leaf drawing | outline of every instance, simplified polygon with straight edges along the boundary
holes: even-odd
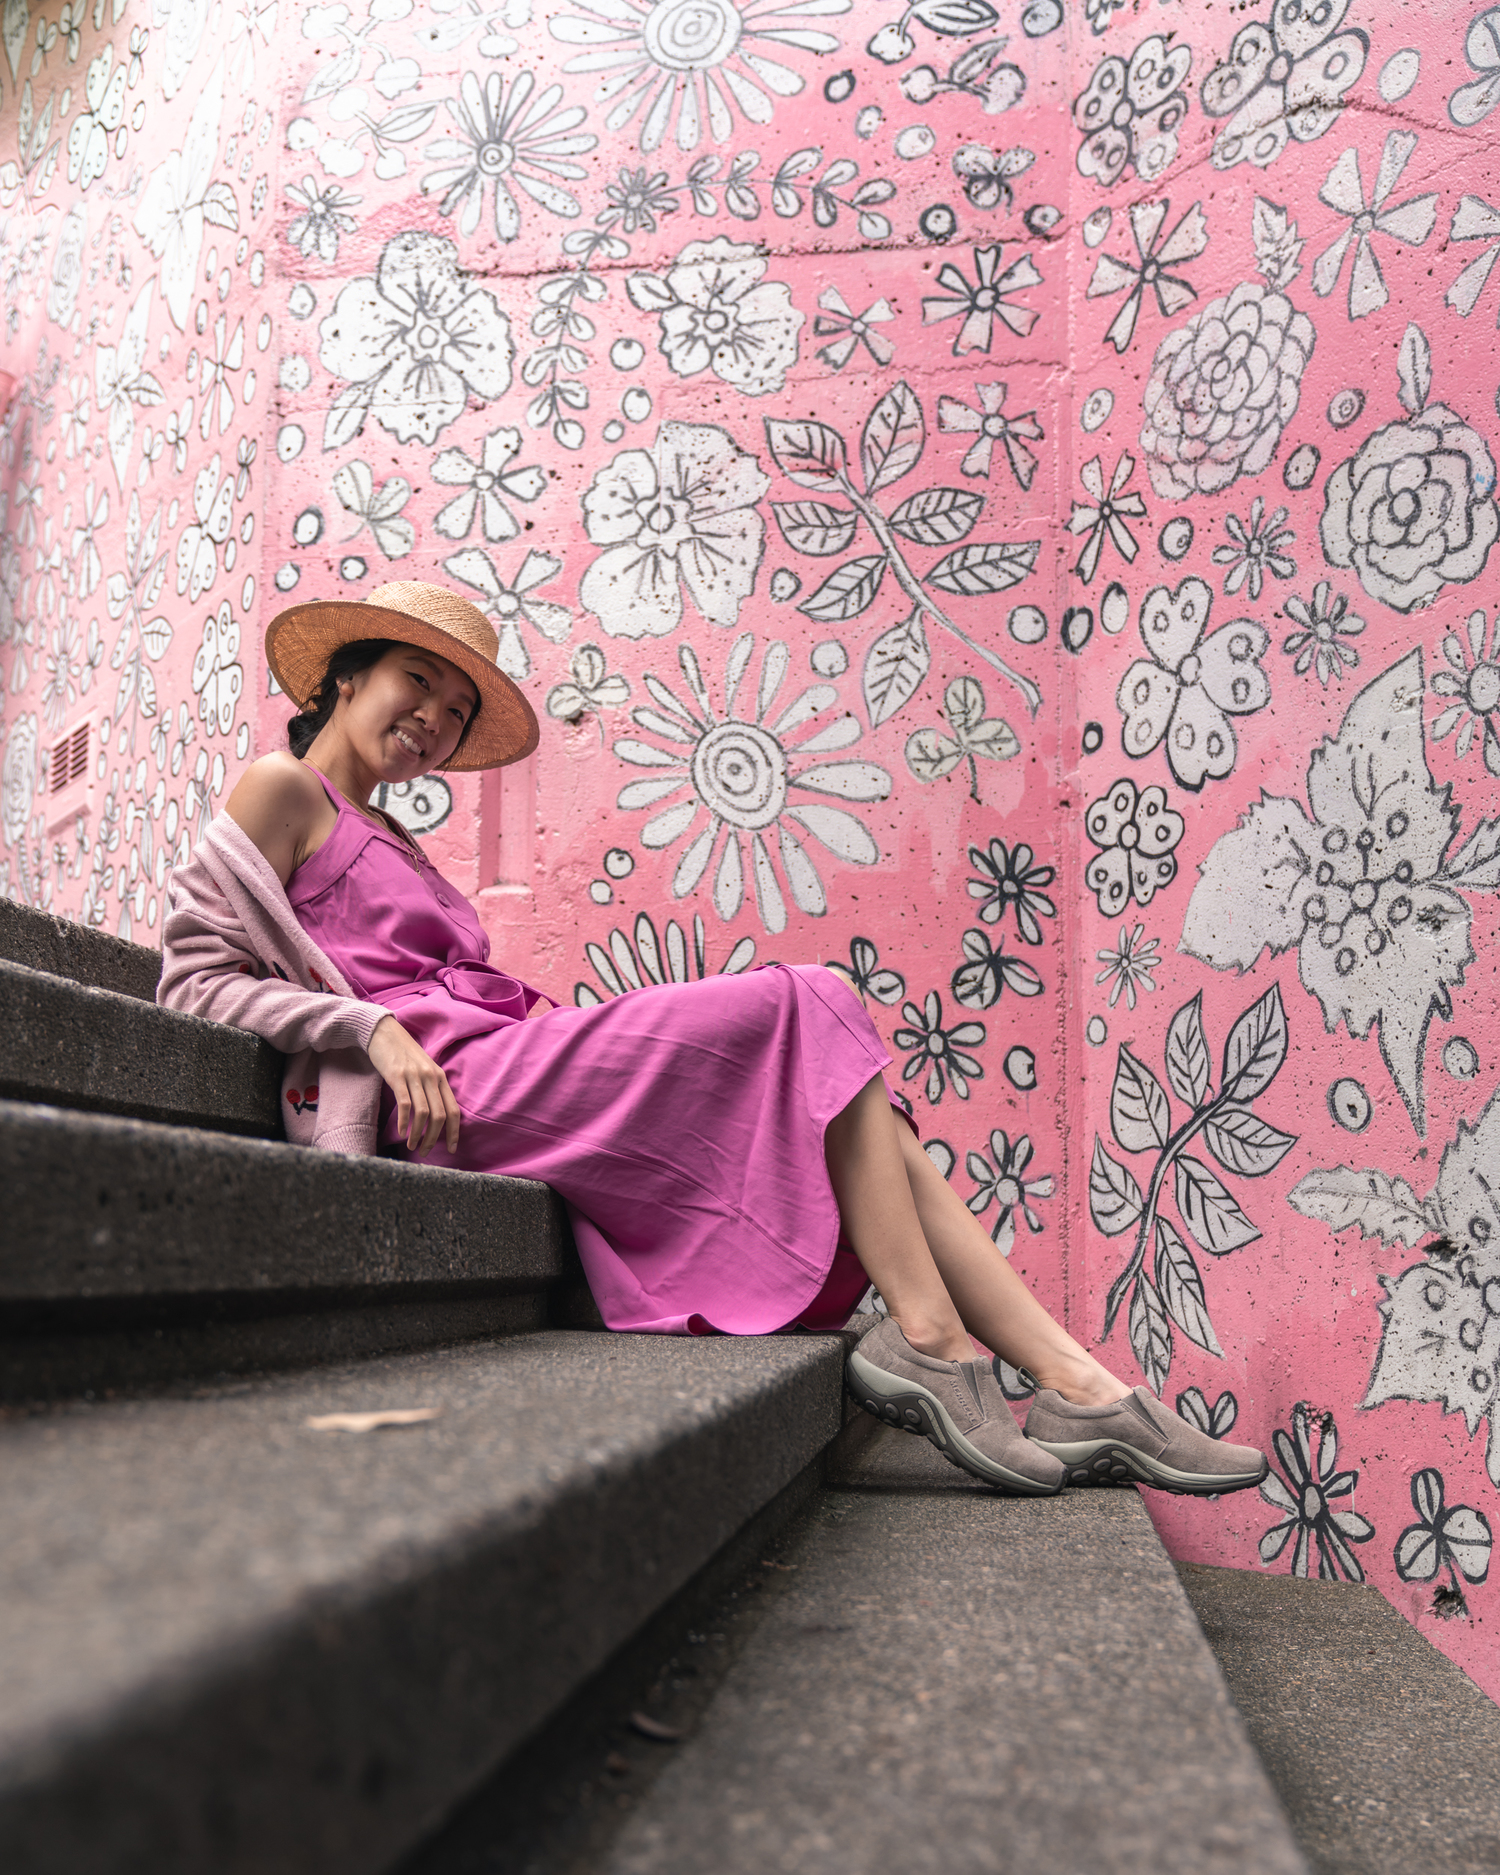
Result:
[[[926,440],[925,421],[919,400],[903,379],[881,398],[868,417],[861,437],[861,459],[867,494],[872,494],[899,479],[915,467],[923,452]]]
[[[926,676],[931,664],[931,653],[922,623],[922,613],[917,609],[904,621],[881,635],[872,645],[866,659],[863,675],[864,698],[872,727],[878,726],[899,710],[909,700]]]
[[[872,604],[879,590],[888,562],[884,553],[852,559],[836,569],[797,609],[814,620],[824,623],[844,622],[860,615]]]
[[[1411,1248],[1439,1228],[1405,1180],[1372,1169],[1360,1170],[1341,1166],[1311,1171],[1288,1193],[1288,1202],[1303,1215],[1326,1223],[1335,1233],[1358,1226],[1362,1238],[1377,1237],[1388,1243],[1400,1242]]]
[[[1162,1048],[1170,1089],[1189,1111],[1174,1130],[1170,1095],[1152,1071],[1124,1044],[1119,1045],[1110,1106],[1111,1129],[1125,1152],[1155,1155],[1145,1194],[1129,1170],[1111,1157],[1096,1136],[1090,1175],[1090,1211],[1094,1224],[1105,1236],[1118,1236],[1137,1226],[1131,1257],[1112,1283],[1106,1303],[1103,1336],[1107,1339],[1127,1295],[1130,1299],[1129,1330],[1132,1347],[1158,1393],[1171,1367],[1171,1323],[1197,1345],[1216,1355],[1222,1353],[1212,1326],[1204,1287],[1188,1238],[1214,1257],[1228,1255],[1262,1235],[1218,1175],[1188,1147],[1200,1139],[1226,1172],[1253,1177],[1271,1171],[1297,1141],[1256,1113],[1251,1103],[1269,1088],[1285,1061],[1288,1043],[1286,1019],[1275,984],[1233,1022],[1225,1042],[1222,1086],[1213,1093],[1201,993],[1176,1010]],[[1161,1209],[1168,1188],[1187,1236]],[[1152,1307],[1163,1317],[1159,1332]]]

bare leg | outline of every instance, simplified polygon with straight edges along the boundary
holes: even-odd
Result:
[[[892,1111],[878,1076],[829,1124],[826,1137],[827,1160],[846,1235],[910,1345],[936,1359],[964,1360],[973,1353],[966,1327],[1013,1365],[1026,1367],[1040,1382],[1082,1405],[1119,1399],[1130,1390],[1050,1318]]]

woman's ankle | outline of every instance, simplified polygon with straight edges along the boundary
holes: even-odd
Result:
[[[961,1327],[956,1329],[949,1324],[937,1324],[914,1317],[895,1318],[903,1335],[914,1351],[933,1359],[947,1361],[963,1361],[974,1357],[973,1344]]]
[[[1132,1390],[1089,1355],[1060,1357],[1043,1371],[1038,1367],[1033,1370],[1040,1386],[1056,1391],[1072,1404],[1083,1406],[1105,1405],[1120,1400]]]

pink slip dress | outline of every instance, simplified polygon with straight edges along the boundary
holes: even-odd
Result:
[[[846,1320],[868,1280],[841,1234],[822,1144],[826,1124],[891,1061],[859,999],[837,977],[817,966],[769,965],[742,975],[637,989],[588,1009],[563,1006],[528,1020],[542,993],[490,966],[488,938],[466,898],[400,837],[355,811],[321,775],[338,815],[334,831],[290,878],[286,893],[298,922],[340,968],[357,997],[385,1005],[445,1071],[463,1117],[457,1152],[438,1146],[422,1163],[542,1180],[565,1199],[589,1286],[609,1328],[654,1333],[766,1333],[791,1325],[833,1329]],[[393,1096],[386,1089],[381,1110],[381,1146],[399,1149]]]

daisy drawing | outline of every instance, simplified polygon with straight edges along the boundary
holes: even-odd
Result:
[[[613,744],[617,758],[651,774],[625,784],[616,803],[624,811],[654,810],[640,831],[646,849],[662,851],[686,839],[670,884],[674,899],[690,896],[711,873],[714,908],[726,923],[740,914],[749,884],[761,922],[773,935],[787,928],[787,891],[798,910],[817,917],[827,912],[827,895],[811,851],[815,844],[848,865],[876,864],[880,848],[862,820],[839,803],[884,801],[892,790],[890,773],[871,761],[821,759],[860,740],[861,724],[847,709],[804,734],[804,730],[839,701],[835,686],[819,682],[781,700],[792,657],[784,641],[766,644],[753,694],[746,685],[756,639],[747,632],[736,639],[726,661],[722,709],[715,709],[695,651],[684,643],[677,651],[688,702],[648,671],[642,680],[656,707],[632,710],[633,721],[657,740],[623,737]]]

